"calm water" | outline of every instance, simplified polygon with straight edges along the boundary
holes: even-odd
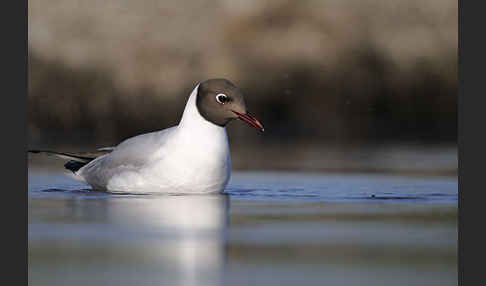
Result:
[[[88,187],[70,178],[61,172],[29,169],[29,285],[295,285],[299,283],[303,285],[457,285],[457,179],[453,177],[431,177],[427,178],[375,175],[339,175],[261,172],[257,173],[233,173],[226,195],[186,196],[143,195],[118,195],[90,192]]]

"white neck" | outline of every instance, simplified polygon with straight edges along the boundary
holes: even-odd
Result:
[[[180,122],[171,135],[169,140],[163,147],[161,152],[162,164],[156,170],[163,170],[164,175],[163,179],[168,181],[173,185],[180,189],[191,192],[195,190],[199,192],[220,191],[224,189],[229,179],[231,168],[231,163],[227,136],[225,128],[214,124],[208,121],[200,115],[196,103],[198,86],[196,86],[189,97]]]
[[[206,136],[217,133],[226,133],[225,128],[210,122],[203,117],[198,110],[196,102],[199,83],[191,93],[186,105],[183,113],[182,118],[178,126],[179,132],[184,132],[186,131],[190,133],[197,132],[197,133],[206,134]]]
[[[177,128],[177,146],[195,169],[198,171],[194,174],[194,178],[198,177],[202,180],[200,184],[206,186],[223,184],[225,186],[229,178],[231,167],[228,139],[225,127],[219,126],[208,121],[199,113],[196,103],[198,85],[192,92],[188,100],[181,120]],[[179,147],[184,146],[184,148]]]

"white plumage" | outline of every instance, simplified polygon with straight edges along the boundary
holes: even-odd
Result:
[[[179,194],[223,192],[230,178],[231,164],[227,134],[225,128],[229,122],[238,119],[263,132],[265,128],[256,118],[247,111],[243,94],[229,79],[219,79],[209,79],[197,85],[191,93],[187,101],[180,123],[176,126],[159,131],[140,135],[127,139],[115,147],[104,147],[95,152],[70,153],[45,150],[28,150],[29,153],[42,153],[69,160],[64,166],[73,173],[75,179],[81,180],[91,185],[95,190],[112,192],[139,193],[170,193]]]
[[[101,156],[90,162],[75,173],[75,177],[88,183],[95,189],[113,192],[146,193],[207,193],[222,192],[229,181],[231,169],[231,165],[227,134],[225,128],[212,123],[202,117],[196,105],[198,85],[192,92],[187,102],[179,125],[156,132],[148,133],[127,139],[114,148],[111,153]]]

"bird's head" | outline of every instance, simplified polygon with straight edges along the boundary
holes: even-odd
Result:
[[[224,79],[210,79],[200,83],[197,92],[196,106],[199,112],[205,119],[219,126],[225,126],[234,119],[239,119],[245,122],[251,126],[262,131],[264,131],[263,125],[252,115],[247,111],[243,93],[232,83],[228,80]]]

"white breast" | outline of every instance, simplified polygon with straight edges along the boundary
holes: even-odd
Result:
[[[146,136],[140,136],[133,140],[124,142],[106,157],[89,164],[80,170],[79,175],[94,187],[114,192],[175,193],[199,193],[220,192],[224,190],[230,178],[231,164],[227,134],[225,128],[216,125],[206,120],[200,115],[196,105],[197,86],[191,94],[189,98],[179,125],[166,132],[166,130]]]

